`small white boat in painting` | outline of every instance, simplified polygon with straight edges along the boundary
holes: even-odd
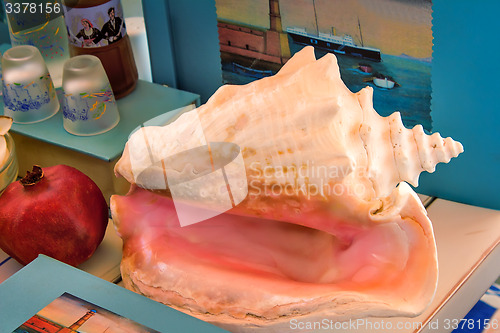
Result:
[[[373,77],[373,82],[377,87],[387,89],[393,89],[396,84],[396,82],[392,77],[381,74],[378,74]]]

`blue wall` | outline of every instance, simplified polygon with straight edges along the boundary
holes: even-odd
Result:
[[[444,136],[450,136],[464,144],[464,153],[447,165],[439,165],[435,174],[422,174],[418,191],[443,198],[479,206],[500,209],[500,144],[500,66],[497,65],[500,60],[500,21],[498,17],[500,2],[496,0],[483,0],[478,2],[461,0],[452,2],[443,0],[438,0],[433,3],[433,33],[434,39],[432,77],[432,107],[433,129]]]
[[[143,6],[151,58],[151,63],[154,82],[165,84],[180,89],[195,92],[201,96],[201,102],[204,103],[216,90],[222,83],[222,73],[220,59],[216,9],[214,0],[143,0]]]

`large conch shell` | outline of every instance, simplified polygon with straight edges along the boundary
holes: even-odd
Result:
[[[398,112],[386,118],[378,116],[372,105],[372,89],[368,87],[352,94],[342,82],[335,56],[330,53],[316,61],[312,47],[306,47],[291,58],[278,74],[243,86],[222,86],[205,105],[185,113],[170,125],[145,127],[132,135],[115,170],[134,185],[127,196],[114,196],[110,199],[113,219],[124,244],[122,275],[126,287],[192,315],[233,331],[257,330],[282,332],[290,328],[290,321],[334,320],[339,321],[369,316],[415,316],[423,311],[434,295],[437,279],[437,258],[432,226],[418,197],[406,181],[416,186],[421,171],[433,172],[437,163],[446,162],[463,151],[461,144],[438,134],[426,135],[421,126],[405,129]],[[224,199],[216,193],[221,183],[206,181],[195,191],[188,186],[177,190],[176,177],[189,176],[215,169],[215,158],[221,158],[243,166],[247,186],[231,184],[230,178],[239,173],[228,167],[224,176],[228,190],[232,191],[232,206],[211,215],[204,221],[183,227],[174,192],[181,202],[197,207],[203,196],[208,207],[217,207]],[[187,153],[198,146],[208,147],[209,158]],[[242,163],[236,156],[242,154]]]

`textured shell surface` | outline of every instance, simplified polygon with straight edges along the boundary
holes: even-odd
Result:
[[[131,136],[114,171],[134,184],[128,196],[112,196],[111,208],[115,225],[124,242],[124,252],[121,266],[124,283],[130,289],[192,315],[233,331],[287,331],[291,319],[310,320],[326,318],[339,321],[368,316],[415,316],[422,312],[433,298],[437,281],[437,257],[432,225],[417,195],[407,183],[417,186],[421,171],[433,172],[437,163],[447,163],[463,151],[462,144],[437,134],[427,135],[421,126],[405,129],[398,111],[388,117],[379,117],[372,105],[373,90],[368,87],[354,94],[342,82],[335,55],[329,54],[317,60],[312,47],[306,47],[293,56],[277,74],[242,86],[223,85],[205,105],[183,114],[170,125],[143,127]]]

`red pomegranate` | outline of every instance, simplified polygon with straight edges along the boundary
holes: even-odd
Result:
[[[103,239],[108,221],[108,208],[104,196],[98,187],[87,175],[72,167],[65,165],[58,165],[42,169],[37,166],[22,179],[9,185],[0,196],[0,248],[23,265],[32,261],[41,253],[71,265],[76,266],[89,259]]]

